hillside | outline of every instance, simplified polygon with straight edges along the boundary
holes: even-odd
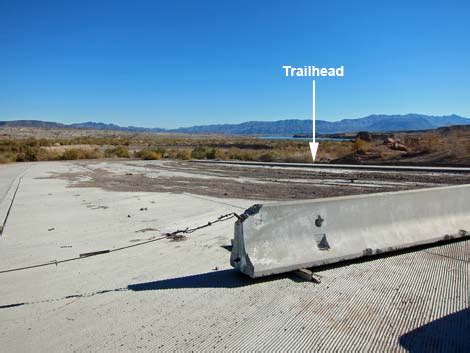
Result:
[[[64,124],[54,122],[50,122],[35,120],[17,120],[13,121],[0,121],[0,128],[3,127],[19,127],[42,128],[55,129],[60,128],[65,128],[70,127]]]
[[[321,120],[316,121],[317,134],[322,134],[367,131],[375,132],[388,131],[403,131],[426,130],[447,126],[456,125],[470,125],[470,119],[455,115],[445,116],[431,116],[415,114],[409,114],[405,115],[371,115],[367,117],[356,119],[345,119],[338,121],[332,122]],[[168,131],[183,133],[214,133],[236,135],[281,135],[306,134],[311,134],[312,128],[312,124],[311,120],[305,120],[291,119],[293,120],[267,121],[255,121],[238,124],[228,124],[197,126],[176,129]]]
[[[296,119],[274,121],[253,121],[236,124],[226,124],[204,125],[171,129],[135,127],[131,126],[123,127],[113,124],[91,122],[79,123],[67,125],[59,123],[32,120],[0,121],[0,127],[5,126],[51,128],[68,128],[136,132],[156,132],[202,134],[249,135],[268,135],[287,136],[295,134],[311,134],[312,128],[312,122],[309,118],[304,120]],[[456,115],[442,116],[432,116],[416,114],[409,114],[405,115],[371,115],[363,118],[353,119],[345,119],[333,122],[321,120],[316,121],[317,134],[326,134],[365,131],[377,132],[388,131],[408,131],[425,130],[454,125],[470,125],[470,119]]]

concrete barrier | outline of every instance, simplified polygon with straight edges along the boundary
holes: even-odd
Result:
[[[231,265],[253,278],[338,262],[459,237],[470,236],[470,184],[438,188],[332,198],[302,201],[259,204],[247,209],[235,226],[235,234],[231,256]]]

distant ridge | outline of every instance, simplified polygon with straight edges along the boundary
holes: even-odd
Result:
[[[67,128],[68,126],[64,124],[54,122],[50,122],[35,120],[15,120],[13,121],[0,121],[0,127],[8,126],[15,127],[26,127],[47,128]]]
[[[296,134],[310,134],[312,129],[312,122],[309,118],[305,120],[295,119],[274,121],[252,121],[236,124],[221,124],[196,126],[173,129],[133,127],[134,126],[123,127],[113,124],[90,122],[78,123],[69,125],[58,123],[33,120],[0,121],[0,127],[5,126],[41,128],[68,128],[144,132],[156,132],[202,134],[250,135],[259,135],[286,136]],[[353,119],[346,119],[332,122],[321,120],[316,121],[317,134],[322,134],[366,131],[376,132],[387,131],[400,131],[425,130],[454,125],[470,125],[470,119],[456,115],[440,116],[433,116],[418,114],[408,114],[404,115],[371,115],[363,118]]]
[[[110,124],[91,122],[85,122],[83,123],[76,123],[68,125],[67,127],[72,128],[84,129],[103,130],[129,131],[144,132],[146,131],[151,132],[163,132],[167,130],[159,128],[148,128],[128,126],[129,127],[122,127],[114,124]]]

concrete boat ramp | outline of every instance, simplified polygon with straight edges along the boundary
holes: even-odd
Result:
[[[469,281],[470,242],[466,239],[375,258],[369,261],[358,260],[314,269],[321,283],[308,282],[290,273],[255,279],[245,276],[230,266],[230,242],[234,234],[234,221],[221,222],[200,230],[179,241],[164,239],[139,246],[55,265],[55,261],[77,257],[81,254],[120,248],[157,238],[165,233],[206,224],[223,214],[234,212],[241,213],[252,204],[275,199],[272,187],[279,186],[279,200],[298,199],[308,185],[318,185],[319,180],[337,180],[330,186],[342,195],[367,192],[405,189],[465,183],[466,175],[448,173],[443,180],[421,173],[403,171],[400,179],[379,180],[369,173],[343,170],[362,186],[341,186],[339,171],[323,171],[306,176],[282,174],[279,180],[289,179],[284,186],[270,170],[269,175],[255,175],[239,166],[239,181],[230,166],[216,165],[195,170],[190,164],[171,162],[107,161],[102,162],[53,162],[17,164],[0,166],[0,217],[4,228],[0,240],[0,271],[38,264],[52,264],[43,267],[0,273],[0,350],[7,352],[71,352],[141,350],[301,350],[324,351],[465,351],[470,344]],[[242,192],[247,189],[256,191],[256,197],[246,197]],[[260,185],[270,189],[264,196]],[[226,192],[219,188],[229,182]],[[330,190],[325,186],[320,193]]]

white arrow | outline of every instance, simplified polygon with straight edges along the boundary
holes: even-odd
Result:
[[[315,142],[315,124],[316,116],[315,95],[315,80],[313,80],[312,83],[312,115],[313,137],[313,141],[309,143],[312,156],[313,162],[315,162],[315,160],[319,144]]]

